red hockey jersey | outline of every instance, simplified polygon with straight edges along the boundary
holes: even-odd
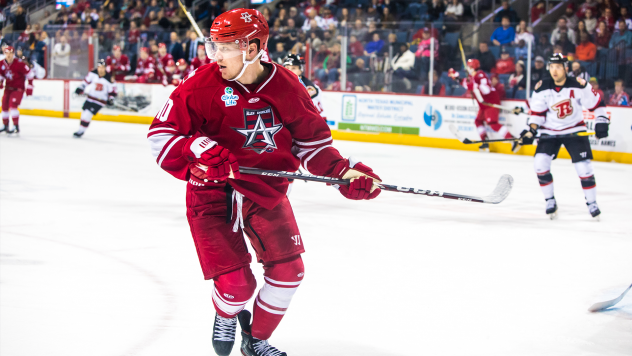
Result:
[[[190,70],[192,71],[197,69],[203,65],[211,63],[211,60],[208,58],[206,56],[204,60],[201,60],[197,57],[195,57],[192,61],[190,66]]]
[[[156,65],[155,59],[151,56],[144,60],[141,58],[138,59],[136,70],[136,75],[139,76],[145,75],[148,77],[155,75]]]
[[[25,80],[28,79],[30,83],[34,79],[34,74],[28,65],[17,58],[15,58],[10,65],[5,59],[0,62],[0,81],[6,81],[5,86],[6,90],[18,90],[25,91]]]
[[[480,106],[482,102],[493,104],[500,104],[500,99],[499,95],[495,89],[491,84],[491,82],[487,76],[484,71],[480,70],[475,73],[473,77],[469,77],[464,79],[462,85],[468,90],[473,92]]]
[[[333,146],[330,130],[315,108],[307,91],[296,75],[279,65],[263,63],[270,71],[267,78],[260,83],[251,85],[243,85],[237,81],[227,81],[222,78],[217,64],[213,63],[190,73],[184,82],[173,91],[163,108],[155,117],[148,134],[152,152],[159,166],[180,180],[189,179],[188,161],[183,155],[183,149],[199,136],[207,136],[233,153],[241,166],[288,171],[297,171],[299,164],[315,175],[332,176],[335,165],[343,159]],[[241,175],[241,179],[228,181],[236,190],[250,199],[268,209],[272,208],[282,200],[286,193],[288,184],[287,179],[252,175]]]
[[[168,81],[168,73],[165,72],[165,69],[169,60],[173,60],[173,56],[171,54],[167,53],[164,57],[160,57],[159,53],[156,56],[156,67],[157,65],[156,74],[156,80],[158,80],[164,83]]]
[[[125,77],[131,69],[131,65],[129,59],[126,55],[122,54],[120,58],[117,58],[113,56],[108,56],[106,59],[106,71],[113,76],[115,81],[123,81]]]

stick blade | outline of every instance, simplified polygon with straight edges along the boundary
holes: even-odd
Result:
[[[464,143],[468,143],[465,141],[469,141],[468,139],[462,136],[458,129],[454,124],[450,124],[449,127],[450,130],[455,136],[458,140]]]
[[[483,201],[486,203],[496,204],[500,203],[505,200],[510,193],[512,189],[513,185],[513,176],[506,174],[499,179],[498,183],[493,192],[489,195],[483,198]]]
[[[595,312],[603,310],[611,307],[615,305],[621,301],[630,289],[632,289],[632,285],[630,285],[619,297],[614,299],[602,302],[599,302],[592,305],[588,310],[588,311],[593,312]]]

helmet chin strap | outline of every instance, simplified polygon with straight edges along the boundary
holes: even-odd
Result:
[[[237,81],[244,73],[248,65],[255,63],[255,61],[261,57],[264,51],[265,50],[260,50],[260,51],[257,55],[253,60],[249,61],[246,60],[246,53],[244,50],[243,55],[243,65],[242,69],[238,75],[235,78],[227,80],[230,81]]]

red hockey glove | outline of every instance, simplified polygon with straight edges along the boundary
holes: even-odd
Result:
[[[185,157],[190,161],[189,168],[192,175],[203,182],[225,180],[230,177],[232,171],[234,180],[240,178],[239,165],[234,155],[227,149],[219,145],[214,141],[207,137],[202,136],[194,139],[190,145],[185,145],[183,149]]]
[[[336,172],[335,178],[350,179],[351,181],[350,185],[339,186],[339,191],[345,198],[355,200],[368,200],[376,198],[380,193],[381,191],[376,184],[381,182],[381,179],[373,172],[371,168],[350,158],[351,159],[342,161],[336,165],[334,172]]]
[[[34,89],[32,80],[29,80],[27,85],[26,88],[26,95],[28,96],[32,96],[33,94],[33,89]]]
[[[458,80],[460,76],[459,72],[454,70],[453,68],[450,68],[448,72],[448,76],[452,79],[458,81]]]

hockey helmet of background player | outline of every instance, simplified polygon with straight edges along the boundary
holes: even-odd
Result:
[[[207,55],[211,60],[217,61],[218,57],[226,59],[242,55],[242,61],[244,65],[241,71],[232,81],[236,80],[241,77],[248,65],[252,64],[264,54],[267,48],[269,29],[267,21],[259,11],[255,9],[234,9],[220,15],[214,20],[210,30],[210,37],[205,39],[205,47]],[[247,60],[247,52],[250,44],[255,39],[259,39],[259,53],[250,61]]]
[[[284,67],[291,66],[299,66],[301,72],[303,71],[303,67],[305,63],[305,62],[299,55],[291,54],[284,58],[283,63]]]
[[[165,69],[165,71],[169,73],[173,73],[175,72],[175,68],[176,64],[175,64],[174,60],[170,59],[169,61],[168,59]]]
[[[179,70],[181,71],[185,71],[188,66],[188,62],[183,58],[182,58],[178,60],[176,64]]]
[[[469,59],[467,62],[467,68],[468,72],[472,75],[478,70],[480,69],[480,63],[478,59]]]
[[[549,60],[547,66],[547,71],[549,68],[551,63],[552,64],[556,64],[554,63],[562,64],[566,70],[568,68],[566,68],[568,61],[567,57],[560,53],[553,53],[549,58]]]
[[[11,45],[7,45],[3,47],[3,53],[14,53],[14,47],[10,46]]]

